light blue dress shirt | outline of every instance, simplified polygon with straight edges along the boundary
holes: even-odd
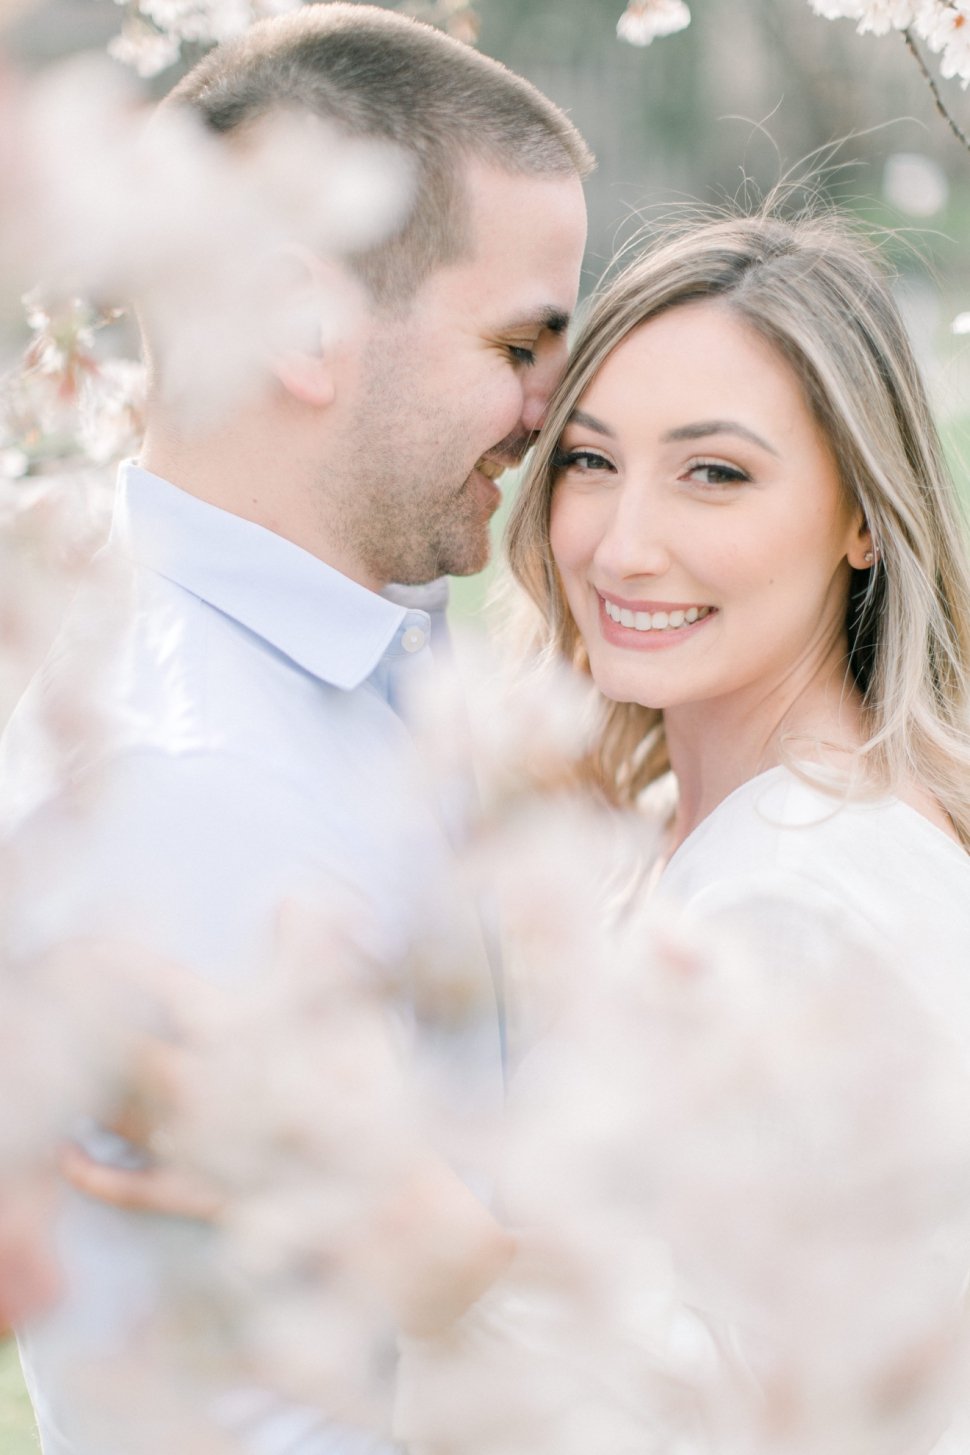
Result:
[[[8,928],[10,954],[27,959],[53,945],[89,935],[129,938],[227,988],[262,974],[270,960],[280,903],[290,897],[312,902],[341,884],[367,899],[373,950],[392,959],[432,926],[449,942],[451,851],[436,807],[426,796],[409,732],[397,708],[411,681],[431,669],[431,640],[444,629],[441,586],[377,596],[276,534],[205,503],[133,465],[123,466],[111,534],[46,663],[12,718],[0,747],[0,819],[21,873]],[[47,1455],[129,1455],[142,1449],[144,1430],[102,1427],[71,1385],[78,1362],[123,1349],[128,1327],[150,1314],[169,1254],[166,1221],[129,1215],[74,1197],[60,1233],[71,1290],[58,1309],[22,1333],[22,1356]],[[269,1394],[225,1404],[247,1412],[246,1446],[261,1455],[348,1455],[381,1448],[313,1411],[284,1407]],[[498,1016],[484,958],[481,1003],[489,1008],[455,1052],[474,1056],[476,1081],[502,1100]],[[84,688],[76,733],[64,737],[64,708]],[[110,1139],[101,1139],[103,1155],[123,1155]]]

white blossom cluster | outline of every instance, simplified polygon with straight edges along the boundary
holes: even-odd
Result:
[[[481,20],[471,0],[398,0],[398,7],[403,13],[421,21],[437,26],[456,38],[468,44],[476,43],[480,34]]]
[[[689,9],[684,0],[629,0],[629,4],[617,23],[617,36],[632,45],[647,46],[656,38],[673,34],[682,30],[690,24],[691,17]]]
[[[297,8],[302,0],[139,0],[133,7],[130,0],[118,0],[127,10],[120,34],[109,43],[108,51],[116,59],[131,67],[142,77],[153,77],[179,61],[184,45],[208,46],[242,34],[256,21]]]
[[[883,36],[891,31],[910,31],[925,43],[931,52],[940,56],[940,73],[945,78],[958,78],[965,89],[970,85],[970,0],[807,0],[815,13],[827,19],[847,18],[856,21],[859,32]],[[690,24],[691,16],[686,0],[630,0],[616,25],[619,38],[633,45],[647,46],[655,39],[681,31]]]
[[[608,813],[570,793],[568,766],[587,738],[588,705],[573,681],[539,674],[519,680],[464,646],[462,684],[434,684],[416,729],[429,787],[450,800],[465,775],[480,785],[457,849],[460,885],[497,905],[504,926],[509,1005],[531,1007],[530,1049],[517,1062],[503,1127],[464,1114],[476,1063],[462,1057],[447,1076],[396,1022],[391,993],[354,938],[352,900],[285,914],[271,975],[229,998],[165,967],[128,962],[114,970],[132,996],[157,994],[185,1063],[151,1148],[226,1189],[229,1205],[218,1233],[172,1232],[173,1274],[150,1344],[133,1341],[115,1367],[77,1371],[101,1390],[100,1415],[108,1421],[146,1398],[165,1415],[157,1448],[223,1455],[225,1439],[188,1427],[194,1377],[248,1378],[291,1399],[341,1410],[359,1427],[391,1432],[417,1455],[583,1455],[591,1449],[659,1455],[910,1455],[959,1399],[968,1322],[959,1295],[970,1258],[970,1104],[964,1060],[888,966],[810,907],[795,926],[799,952],[784,970],[762,949],[775,904],[765,895],[709,924],[690,924],[640,904],[633,871],[651,852],[640,820]],[[380,1212],[423,1148],[446,1144],[451,1159],[492,1176],[519,1250],[510,1266],[454,1325],[405,1339],[393,1415],[382,1406],[380,1369],[389,1337],[388,1292],[407,1280],[415,1248],[405,1224]],[[424,1020],[449,1025],[455,989],[435,972],[419,989]],[[144,1095],[145,1052],[136,1057]]]
[[[120,34],[107,45],[110,54],[144,78],[154,77],[182,59],[184,47],[206,47],[242,34],[256,21],[299,8],[304,0],[115,0],[126,12]],[[481,21],[469,0],[400,0],[402,12],[438,26],[462,41],[472,44],[477,40]]]
[[[257,145],[243,160],[184,117],[150,116],[132,79],[106,59],[90,56],[54,67],[9,101],[9,115],[0,116],[22,140],[14,166],[0,169],[0,209],[9,222],[0,236],[0,295],[10,302],[0,314],[0,366],[9,368],[0,385],[0,472],[10,477],[30,473],[55,460],[107,464],[138,443],[143,379],[131,337],[105,327],[132,298],[152,336],[157,377],[171,404],[201,419],[235,407],[264,375],[272,356],[298,339],[333,337],[349,323],[357,297],[351,280],[338,275],[329,286],[306,277],[302,292],[279,262],[297,251],[338,258],[370,246],[396,224],[411,200],[411,170],[396,149],[342,139],[321,125],[288,117],[268,122]],[[11,305],[40,279],[43,285],[29,311],[31,336],[23,350],[23,316]]]
[[[138,449],[143,431],[144,365],[134,359],[99,356],[96,341],[99,331],[117,320],[117,310],[107,309],[99,314],[82,299],[72,298],[59,305],[44,302],[36,292],[25,299],[27,319],[32,335],[18,366],[0,379],[0,475],[13,479],[55,468],[65,471],[80,464],[111,465]]]
[[[958,78],[965,90],[970,84],[970,0],[808,0],[814,11],[826,19],[848,18],[856,21],[858,32],[884,35],[892,31],[910,31],[927,45],[930,51],[940,56],[940,73],[945,78]]]

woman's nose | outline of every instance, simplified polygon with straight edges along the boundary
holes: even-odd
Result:
[[[642,576],[652,578],[663,576],[670,569],[669,522],[665,521],[661,507],[651,493],[639,486],[626,485],[617,492],[614,507],[596,552],[597,565],[617,582],[626,581]]]

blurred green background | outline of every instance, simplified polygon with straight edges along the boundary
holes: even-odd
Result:
[[[16,1345],[12,1339],[0,1343],[0,1450],[3,1455],[36,1455],[40,1448],[28,1399],[21,1377]]]

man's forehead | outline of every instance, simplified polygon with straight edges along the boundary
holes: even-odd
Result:
[[[461,256],[431,272],[419,291],[419,299],[443,314],[449,314],[485,333],[538,337],[544,330],[559,335],[567,328],[576,300],[586,232],[585,207],[580,180],[575,175],[535,177],[504,173],[493,168],[479,168],[477,207],[472,208],[470,246]]]

